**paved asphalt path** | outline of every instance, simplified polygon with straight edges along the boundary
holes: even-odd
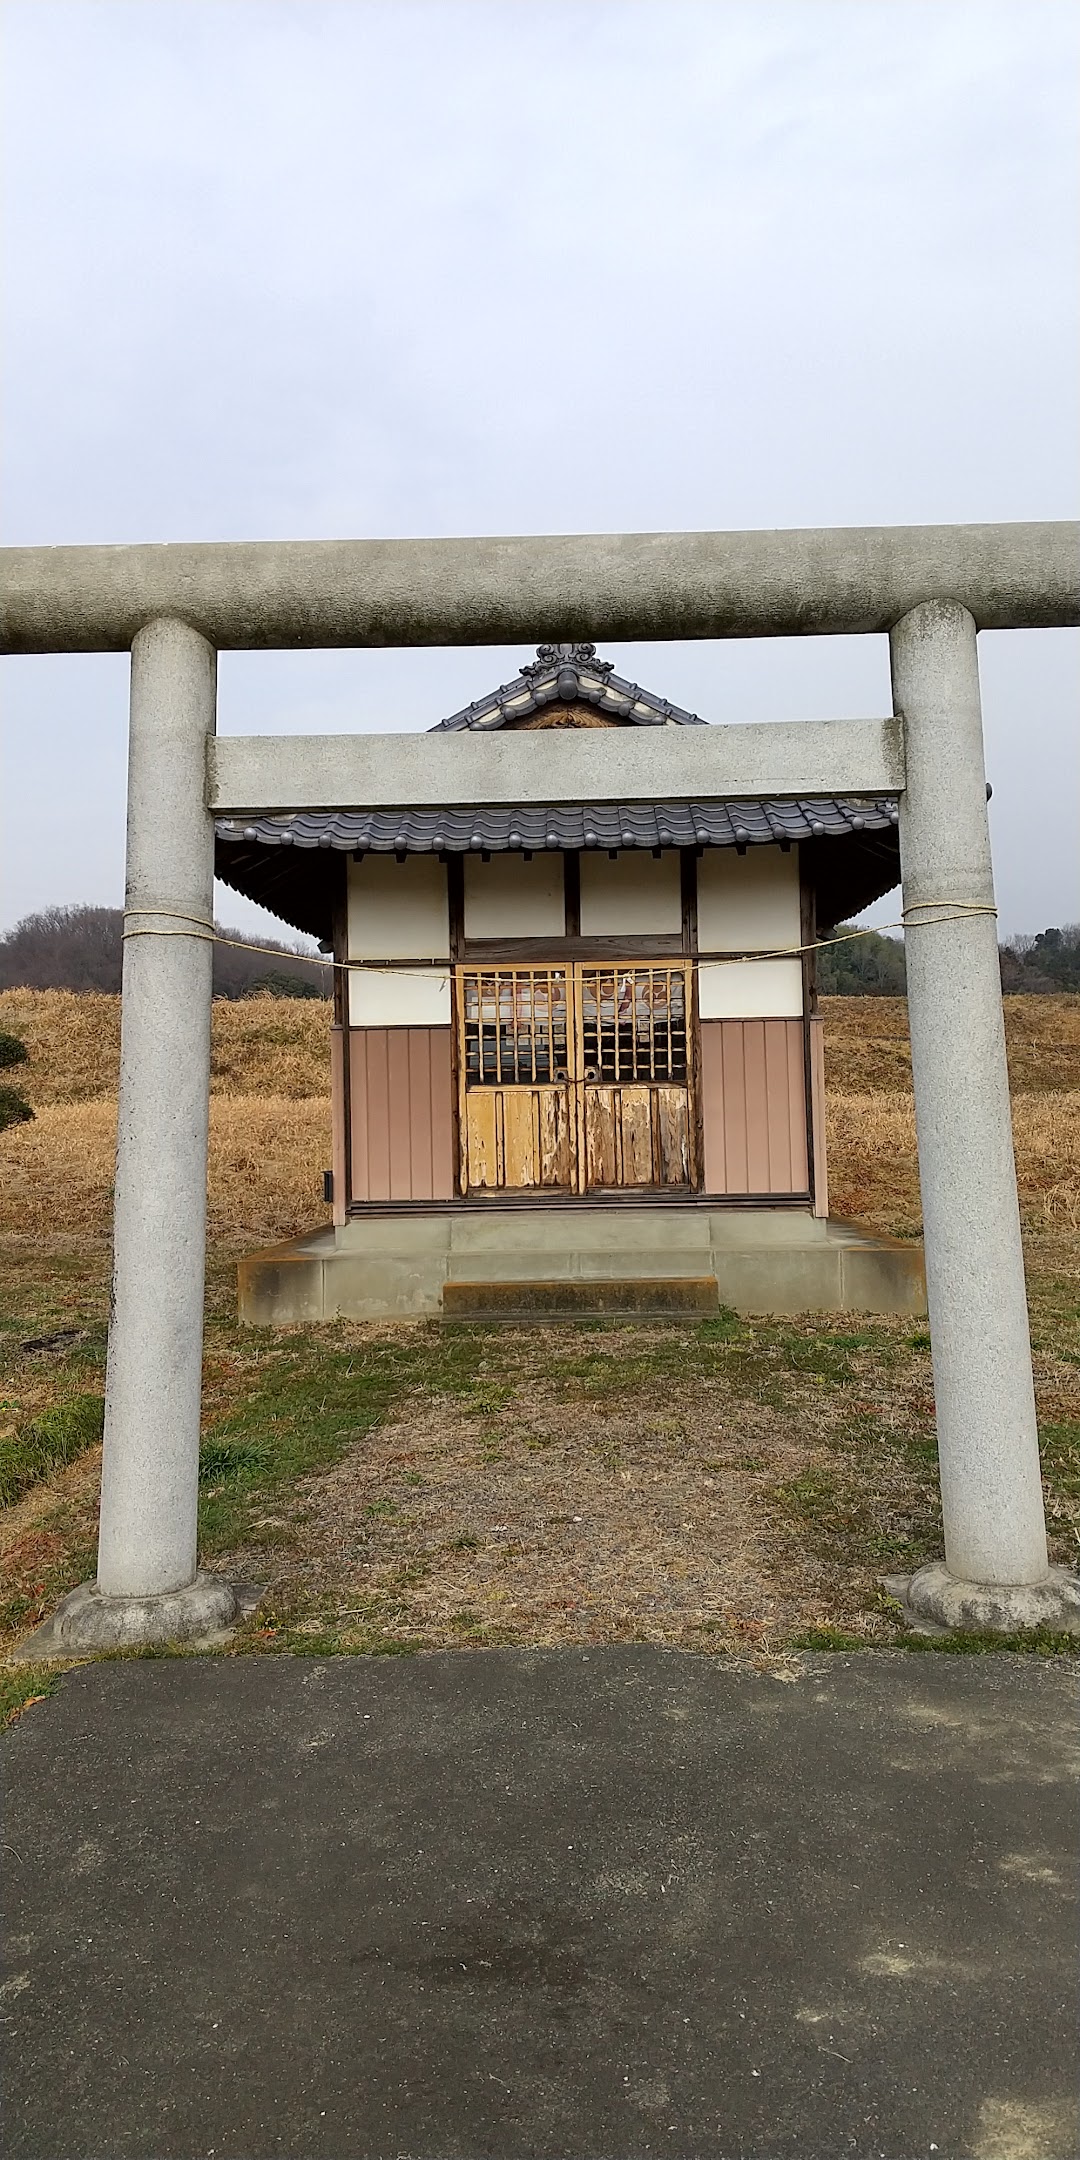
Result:
[[[470,1651],[394,1659],[218,1658],[105,1663],[72,1671],[57,1696],[28,1711],[6,1739],[5,1867],[11,1946],[4,2006],[9,2160],[479,2160],[716,2156],[720,2159],[1073,2160],[1077,1706],[1072,1672],[1032,1658],[893,1654],[805,1657],[790,1681],[689,1655],[629,1647],[591,1652]]]

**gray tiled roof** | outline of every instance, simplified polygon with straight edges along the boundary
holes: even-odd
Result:
[[[535,661],[524,666],[516,678],[437,724],[435,730],[490,730],[527,717],[546,706],[558,703],[586,703],[617,723],[650,726],[704,724],[699,717],[614,674],[612,662],[599,661],[592,643],[540,644]]]
[[[741,847],[890,831],[899,822],[896,802],[888,799],[805,798],[796,800],[724,801],[577,805],[479,806],[469,809],[420,809],[312,812],[218,820],[215,833],[222,845],[408,853],[539,851],[545,849],[650,849],[660,846]]]

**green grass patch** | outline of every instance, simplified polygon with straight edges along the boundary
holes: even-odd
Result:
[[[407,1392],[509,1399],[513,1386],[479,1372],[487,1341],[479,1330],[447,1331],[435,1325],[363,1349],[343,1347],[332,1329],[288,1338],[260,1370],[256,1386],[204,1439],[200,1461],[200,1549],[207,1557],[259,1538],[254,1516],[279,1494],[295,1520],[299,1481],[332,1467],[348,1449],[374,1427]],[[375,1500],[369,1513],[398,1512],[392,1497]],[[490,1416],[490,1399],[483,1406]]]
[[[999,1652],[1057,1657],[1080,1657],[1080,1637],[1044,1625],[1008,1634],[985,1631],[954,1631],[937,1635],[909,1632],[904,1635],[899,1646],[915,1652],[937,1652],[949,1654],[983,1654]]]
[[[346,1623],[338,1625],[283,1624],[273,1631],[273,1641],[261,1641],[258,1647],[263,1654],[326,1658],[343,1656],[402,1657],[417,1655],[422,1646],[415,1641],[398,1636],[375,1625]]]
[[[0,1132],[19,1123],[33,1120],[35,1114],[29,1103],[17,1090],[5,1085],[0,1085]]]
[[[54,1693],[59,1686],[63,1675],[50,1666],[28,1664],[20,1667],[10,1667],[0,1671],[0,1730],[6,1729],[29,1707]]]
[[[805,1523],[834,1519],[847,1494],[840,1478],[829,1470],[814,1466],[772,1488],[772,1495],[784,1509]]]
[[[769,1489],[769,1495],[805,1544],[829,1564],[847,1571],[854,1565],[910,1574],[938,1549],[941,1539],[939,1494],[936,1481],[927,1474],[934,1459],[932,1438],[925,1445],[921,1436],[900,1435],[872,1421],[855,1420],[832,1435],[833,1464],[816,1464]]]
[[[498,1414],[510,1401],[514,1393],[513,1382],[493,1381],[486,1376],[459,1372],[454,1370],[449,1377],[449,1390],[460,1398],[462,1408],[466,1414],[484,1417]]]
[[[103,1397],[82,1393],[50,1407],[0,1443],[0,1505],[9,1506],[24,1493],[101,1441],[104,1415]]]
[[[850,1357],[831,1337],[790,1335],[779,1337],[776,1343],[779,1363],[788,1371],[841,1385],[855,1377]]]
[[[740,1339],[745,1332],[743,1324],[733,1308],[722,1306],[717,1314],[701,1322],[696,1331],[697,1341],[705,1343],[734,1341]]]
[[[988,1631],[954,1631],[938,1634],[924,1634],[902,1627],[888,1644],[870,1641],[842,1627],[825,1624],[803,1630],[790,1638],[787,1647],[796,1651],[839,1652],[867,1652],[882,1648],[950,1655],[1020,1654],[1055,1657],[1080,1657],[1080,1637],[1042,1626],[1005,1635]]]
[[[286,1630],[282,1647],[294,1656],[327,1657],[342,1655],[408,1655],[414,1653],[416,1646],[389,1636],[368,1636],[358,1642],[343,1631],[330,1628],[311,1634],[298,1630]]]
[[[209,1439],[200,1449],[199,1474],[199,1487],[211,1487],[248,1482],[255,1483],[270,1463],[270,1452],[263,1447],[240,1441],[231,1443]]]
[[[581,1322],[566,1331],[566,1348],[552,1354],[546,1368],[551,1381],[592,1401],[627,1397],[652,1383],[722,1376],[736,1395],[781,1410],[790,1407],[791,1381],[840,1387],[857,1378],[852,1352],[870,1353],[882,1366],[893,1367],[900,1350],[889,1330],[870,1327],[854,1332],[801,1331],[781,1323],[746,1323],[729,1307],[690,1328],[668,1328],[659,1340],[624,1350],[590,1345],[582,1339],[589,1331]],[[486,1375],[471,1388],[465,1382],[463,1391],[479,1409],[486,1400],[497,1409],[498,1381]]]
[[[842,1628],[829,1625],[822,1625],[806,1629],[791,1638],[790,1647],[795,1650],[812,1651],[845,1652],[865,1650],[868,1646],[863,1638]]]
[[[28,1061],[29,1053],[26,1043],[23,1039],[3,1030],[0,1034],[0,1068],[8,1068]]]
[[[933,1538],[915,1537],[898,1531],[878,1530],[870,1533],[862,1542],[862,1551],[864,1556],[887,1568],[890,1574],[913,1573],[933,1556]]]
[[[1063,1499],[1080,1500],[1080,1421],[1071,1420],[1058,1423],[1047,1423],[1040,1427],[1040,1441],[1043,1471],[1057,1496]]]
[[[886,1424],[874,1412],[860,1412],[840,1420],[827,1438],[828,1446],[837,1453],[851,1455],[860,1467],[875,1462],[884,1462],[888,1456],[901,1459],[917,1470],[937,1472],[937,1438],[934,1429],[900,1429]]]

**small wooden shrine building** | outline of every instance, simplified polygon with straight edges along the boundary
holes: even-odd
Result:
[[[753,1309],[922,1309],[920,1254],[828,1219],[823,1057],[812,945],[820,929],[850,916],[899,883],[898,806],[891,799],[587,800],[440,808],[439,744],[453,731],[671,729],[703,726],[699,717],[618,676],[591,644],[543,645],[515,679],[440,723],[425,740],[423,799],[410,806],[224,818],[217,825],[217,875],[332,951],[337,965],[333,1041],[333,1228],[248,1260],[241,1269],[241,1309],[253,1320],[439,1311],[508,1313],[534,1308],[662,1310],[727,1301]]]

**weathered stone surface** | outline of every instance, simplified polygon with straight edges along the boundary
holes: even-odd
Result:
[[[196,632],[177,621],[156,621],[140,632],[132,653],[123,986],[114,1217],[112,1305],[107,1366],[98,1573],[102,1590],[117,1599],[154,1598],[191,1584],[195,1575],[202,1357],[212,969],[213,825],[201,795],[206,743],[216,724],[216,655]]]
[[[1066,522],[679,533],[8,548],[0,556],[4,652],[126,650],[143,624],[157,616],[179,615],[220,648],[321,647],[533,643],[538,639],[658,639],[887,632],[906,611],[935,598],[959,600],[982,628],[1066,626],[1080,622],[1077,528]]]
[[[22,1660],[35,1661],[84,1656],[97,1652],[202,1640],[230,1628],[240,1616],[241,1602],[231,1584],[221,1577],[200,1570],[191,1584],[174,1592],[144,1596],[115,1596],[103,1594],[96,1582],[81,1584],[62,1600],[54,1615],[21,1644],[15,1655]]]
[[[891,718],[734,724],[688,730],[619,731],[609,737],[523,734],[236,736],[217,739],[208,752],[208,793],[216,815],[256,803],[267,813],[356,806],[392,807],[437,801],[440,806],[531,803],[653,802],[679,798],[837,795],[886,796],[904,786],[900,731]]]
[[[670,1301],[686,1297],[685,1281],[709,1277],[717,1287],[709,1296],[741,1312],[780,1315],[814,1312],[894,1312],[919,1315],[927,1309],[921,1248],[848,1223],[818,1220],[801,1209],[731,1209],[598,1206],[525,1211],[511,1207],[365,1217],[246,1256],[237,1266],[240,1319],[255,1325],[305,1324],[331,1318],[433,1318],[481,1284],[528,1299],[537,1285],[625,1286],[663,1282]]]
[[[462,1281],[447,1282],[442,1293],[444,1318],[474,1321],[541,1322],[607,1317],[693,1319],[717,1313],[719,1304],[716,1276],[710,1275],[698,1277],[539,1280],[506,1282]]]
[[[1020,1217],[1016,1184],[989,829],[975,620],[962,606],[937,602],[918,607],[895,628],[891,642],[894,699],[904,721],[907,784],[899,803],[908,1005],[946,1559],[951,1575],[966,1582],[1041,1583],[1047,1557]]]
[[[943,1562],[932,1562],[918,1571],[900,1592],[904,1604],[917,1619],[927,1620],[949,1631],[1011,1633],[1042,1626],[1061,1632],[1080,1634],[1080,1577],[1064,1567],[1050,1566],[1043,1581],[1020,1584],[1008,1584],[965,1581],[954,1576]]]

